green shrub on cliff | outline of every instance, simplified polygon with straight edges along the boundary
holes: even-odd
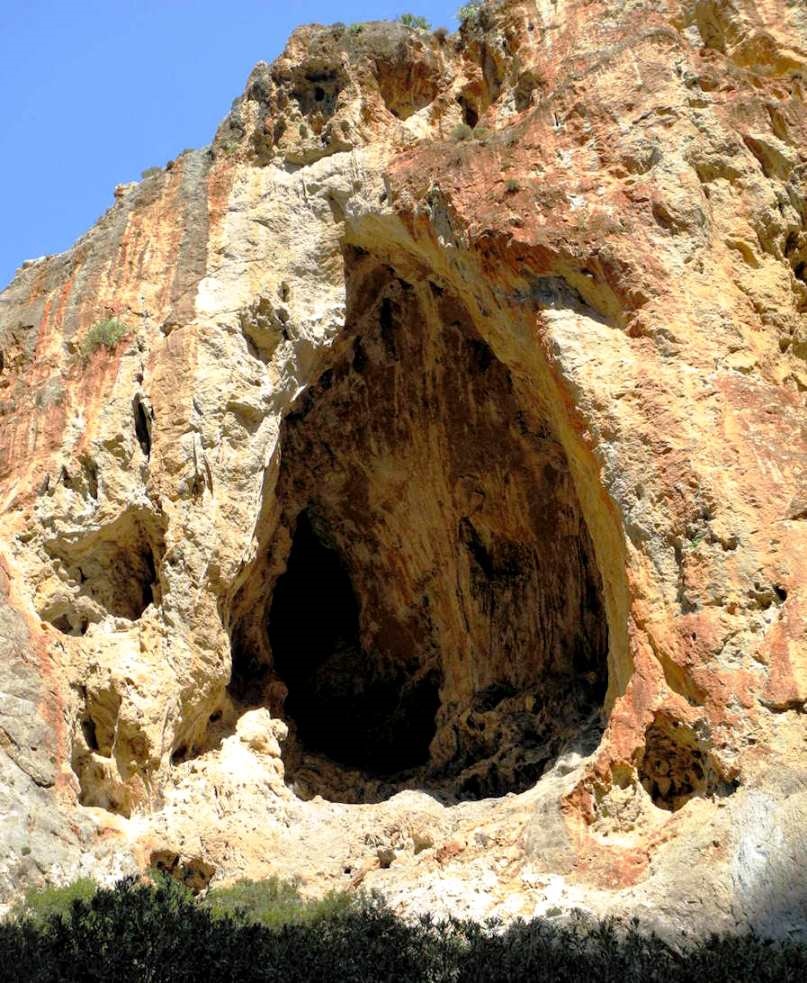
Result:
[[[414,29],[426,31],[430,30],[431,26],[429,22],[425,17],[409,13],[405,13],[399,16],[399,22],[405,26]]]
[[[472,139],[474,130],[466,123],[459,123],[451,130],[451,138],[456,142],[463,142]]]
[[[467,22],[472,22],[478,19],[482,5],[482,0],[469,0],[469,2],[461,6],[458,10],[456,16],[461,25]]]
[[[108,318],[93,325],[89,330],[80,344],[80,350],[82,355],[87,358],[100,348],[105,347],[110,350],[114,349],[122,338],[128,333],[129,328],[116,318]]]

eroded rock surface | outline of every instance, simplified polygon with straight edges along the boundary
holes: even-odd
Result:
[[[403,909],[476,915],[637,914],[663,930],[748,927],[778,934],[805,932],[807,902],[801,871],[807,850],[804,413],[807,307],[807,15],[802,4],[663,0],[487,3],[448,38],[389,24],[300,28],[274,65],[259,64],[209,148],[183,155],[139,184],[117,187],[113,208],[67,253],[26,264],[0,298],[0,767],[5,777],[0,888],[7,897],[27,882],[160,866],[196,888],[241,875],[302,876],[306,889],[377,887]],[[88,352],[87,332],[112,316],[127,327],[123,341]]]

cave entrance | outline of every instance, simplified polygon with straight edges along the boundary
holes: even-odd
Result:
[[[317,380],[303,391],[282,423],[279,470],[271,504],[274,530],[236,605],[232,694],[284,717],[290,728],[284,751],[287,780],[299,795],[348,802],[378,801],[404,788],[428,789],[448,800],[497,796],[530,788],[564,749],[590,750],[598,738],[607,680],[608,637],[601,578],[564,449],[554,434],[534,382],[520,379],[501,361],[476,329],[462,302],[426,279],[413,283],[359,253],[349,257],[348,312],[344,331]]]
[[[284,710],[295,723],[298,739],[308,751],[324,754],[337,763],[362,769],[375,776],[390,776],[425,764],[436,728],[435,717],[439,703],[436,681],[429,677],[413,680],[404,667],[385,664],[378,654],[364,651],[360,637],[358,603],[347,571],[335,548],[328,547],[316,533],[308,509],[299,514],[286,571],[280,578],[274,591],[269,615],[269,637],[275,670],[289,688]]]

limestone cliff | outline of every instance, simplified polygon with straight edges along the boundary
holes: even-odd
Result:
[[[405,910],[529,916],[580,907],[697,931],[746,926],[778,934],[806,929],[807,679],[804,394],[807,387],[807,8],[798,0],[506,0],[486,3],[449,37],[385,23],[298,29],[275,64],[259,64],[209,148],[184,154],[138,184],[117,187],[114,206],[69,252],[27,263],[0,297],[0,812],[0,890],[7,897],[25,883],[162,865],[195,887],[245,874],[302,876],[305,888],[376,887]],[[125,336],[99,345],[109,318]]]

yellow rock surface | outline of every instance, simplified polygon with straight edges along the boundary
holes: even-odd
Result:
[[[113,207],[69,252],[25,264],[0,300],[0,889],[5,898],[29,882],[118,874],[157,863],[197,887],[239,876],[301,876],[305,890],[372,887],[404,910],[509,917],[584,908],[598,914],[636,914],[659,927],[701,931],[750,925],[769,934],[805,930],[807,911],[801,864],[807,844],[805,391],[807,387],[807,7],[787,0],[506,0],[486,4],[449,38],[390,24],[298,29],[275,64],[259,64],[210,147],[185,154],[139,184],[117,186]],[[126,328],[122,340],[89,344],[111,318]]]

